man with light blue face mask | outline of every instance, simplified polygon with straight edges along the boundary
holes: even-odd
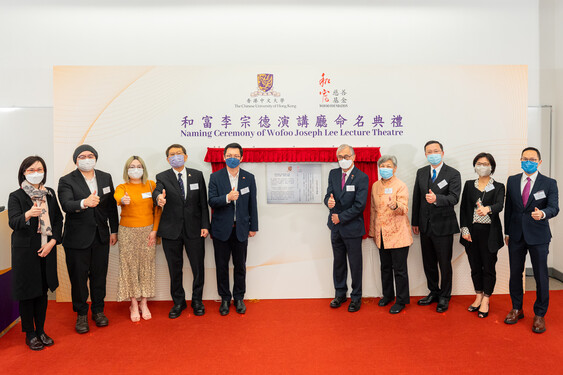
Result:
[[[505,319],[505,324],[514,324],[524,317],[523,308],[523,287],[522,276],[524,271],[526,255],[529,250],[536,284],[536,300],[534,306],[535,315],[532,326],[532,332],[541,333],[546,330],[544,316],[546,315],[549,301],[549,282],[547,260],[551,235],[548,220],[557,215],[559,211],[558,200],[558,190],[556,181],[539,173],[537,169],[542,164],[540,151],[532,147],[527,147],[521,153],[521,166],[523,173],[508,177],[505,207],[505,241],[509,248],[510,276],[509,289],[512,302],[512,309]]]
[[[433,140],[427,142],[424,148],[426,157],[430,165],[420,168],[417,172],[413,193],[412,216],[411,222],[413,233],[420,236],[423,264],[430,294],[418,301],[419,305],[425,306],[438,301],[436,311],[440,313],[447,311],[451,295],[453,275],[451,261],[453,249],[453,235],[460,232],[454,206],[458,203],[461,190],[461,177],[459,172],[442,161],[444,153],[442,143]]]

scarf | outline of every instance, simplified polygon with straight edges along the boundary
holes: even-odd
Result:
[[[48,195],[52,196],[51,192],[46,189],[43,185],[40,185],[38,189],[36,188],[26,180],[22,182],[21,187],[24,191],[31,199],[35,206],[42,208],[42,212],[38,218],[38,226],[37,233],[41,233],[41,246],[44,246],[47,242],[48,236],[52,236],[52,230],[50,220],[48,213],[48,205],[46,197]]]

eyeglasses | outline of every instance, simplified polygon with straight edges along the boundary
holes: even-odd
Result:
[[[354,155],[337,155],[337,158],[339,161],[344,159],[346,160],[350,160],[350,158]]]
[[[234,158],[239,159],[242,157],[240,155],[236,155],[229,154],[225,155],[226,160],[227,159],[230,158]]]
[[[26,169],[25,172],[25,173],[29,173],[29,174],[37,172],[38,173],[43,173],[44,171],[45,170],[41,167],[36,169],[30,168]]]
[[[527,158],[523,157],[522,156],[521,161],[525,162],[528,161],[534,162],[538,162],[539,160],[535,158]]]
[[[476,166],[490,166],[490,163],[478,163],[480,162],[476,163]]]
[[[181,151],[174,152],[170,152],[168,156],[169,157],[177,155],[185,155],[183,151],[179,150]]]
[[[88,159],[95,159],[95,155],[93,154],[90,154],[86,155],[79,155],[77,158],[81,160]]]

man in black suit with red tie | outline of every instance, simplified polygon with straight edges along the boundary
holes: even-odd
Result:
[[[426,157],[430,165],[420,168],[417,172],[413,192],[412,215],[411,225],[415,235],[420,234],[421,247],[424,269],[430,294],[418,301],[418,305],[428,305],[434,302],[438,302],[436,311],[441,313],[447,311],[451,297],[453,272],[451,263],[453,248],[453,235],[460,232],[454,208],[458,202],[461,190],[461,179],[459,171],[442,162],[444,153],[442,144],[434,139],[426,143],[424,148]],[[441,283],[439,284],[439,275],[441,275]]]
[[[209,212],[207,204],[207,193],[205,181],[201,172],[194,169],[185,168],[184,164],[187,160],[186,150],[182,145],[174,144],[167,148],[166,152],[167,160],[172,168],[156,175],[156,186],[153,192],[153,201],[163,209],[157,234],[161,239],[170,274],[171,294],[174,304],[169,313],[169,318],[173,319],[179,317],[182,311],[187,307],[183,283],[183,249],[185,248],[191,267],[193,275],[192,296],[191,306],[195,315],[200,316],[204,314],[205,310],[202,299],[204,280],[204,261],[205,249],[204,242],[209,230]]]

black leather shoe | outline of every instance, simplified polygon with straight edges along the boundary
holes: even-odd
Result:
[[[332,308],[336,308],[340,307],[343,303],[347,301],[347,298],[345,297],[336,297],[331,301],[330,306]]]
[[[361,304],[361,299],[352,299],[349,305],[348,310],[350,312],[356,312],[360,310]]]
[[[187,308],[187,304],[185,303],[182,304],[174,305],[171,309],[169,313],[169,318],[172,319],[178,318],[181,314],[183,310]]]
[[[477,312],[480,308],[481,305],[480,305],[476,307],[471,305],[466,309],[470,312]]]
[[[219,311],[222,316],[228,315],[229,314],[230,300],[222,300]]]
[[[92,318],[94,321],[97,327],[104,327],[108,325],[109,324],[109,320],[108,319],[103,312],[99,312],[99,313],[92,314]]]
[[[245,314],[246,310],[246,307],[243,300],[235,300],[235,302],[236,312],[240,314]]]
[[[43,344],[39,339],[38,337],[33,337],[33,338],[29,340],[26,337],[26,343],[29,347],[31,350],[38,351],[44,349],[44,345]]]
[[[194,315],[199,316],[201,316],[205,314],[205,309],[203,304],[202,301],[193,301],[192,299],[191,306],[193,309]]]
[[[401,312],[404,309],[405,305],[403,304],[396,303],[390,308],[389,313],[392,314],[397,314]]]
[[[44,333],[43,333],[39,335],[39,338],[43,345],[46,346],[50,346],[54,344],[54,340],[48,336]]]
[[[75,329],[77,333],[81,334],[89,332],[89,326],[88,322],[87,315],[77,315],[77,320],[75,325]]]
[[[437,312],[442,313],[448,311],[449,301],[447,298],[441,297],[440,296],[436,310]]]
[[[418,305],[425,306],[429,305],[434,302],[438,302],[438,296],[431,294],[429,294],[429,295],[421,299],[417,302]]]
[[[378,306],[382,307],[386,306],[395,299],[393,298],[387,298],[384,297],[378,302]]]

